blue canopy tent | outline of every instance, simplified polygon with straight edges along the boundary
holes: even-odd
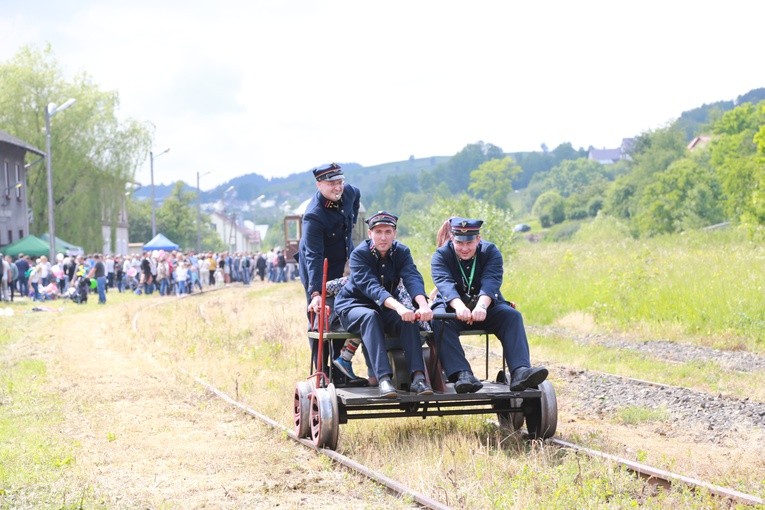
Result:
[[[143,248],[145,251],[156,250],[160,250],[171,251],[179,249],[179,245],[171,241],[161,233],[158,233],[152,240],[145,244]]]

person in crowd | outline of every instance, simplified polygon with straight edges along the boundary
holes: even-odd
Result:
[[[205,254],[201,254],[199,258],[199,276],[201,284],[201,289],[210,285],[210,264],[209,257]]]
[[[428,303],[423,280],[412,258],[409,248],[395,240],[398,218],[389,212],[381,211],[368,218],[368,238],[352,251],[350,258],[350,275],[348,281],[335,298],[335,311],[341,324],[348,332],[359,334],[368,352],[374,374],[378,382],[381,397],[394,398],[398,395],[391,379],[393,371],[388,360],[385,337],[386,333],[399,338],[403,346],[409,367],[411,380],[410,391],[419,395],[428,395],[434,392],[426,380],[421,341],[417,320],[430,321],[433,313]],[[416,311],[406,307],[398,299],[399,295],[398,288],[399,281],[403,281],[404,286],[418,307]]]
[[[30,258],[22,253],[19,254],[15,263],[17,267],[19,275],[18,280],[18,286],[19,294],[25,298],[29,296],[29,289],[27,272],[30,267]]]
[[[127,257],[116,256],[114,260],[115,281],[115,285],[119,293],[124,292],[125,288],[126,265],[127,261]]]
[[[142,292],[147,295],[152,294],[154,289],[154,277],[152,273],[152,258],[150,252],[146,251],[141,261],[140,268],[141,274],[140,279],[140,283],[143,287]]]
[[[49,282],[51,274],[51,265],[46,255],[43,255],[39,257],[37,264],[40,278],[38,284],[46,287]]]
[[[115,273],[116,275],[115,266],[115,259],[111,255],[104,258],[104,262],[106,270],[106,282],[107,288],[114,288],[115,284]]]
[[[34,264],[30,264],[30,268],[28,269],[26,274],[28,279],[29,284],[32,289],[32,295],[33,301],[42,301],[42,295],[40,294],[41,278],[42,265],[39,257]]]
[[[199,289],[200,293],[203,289],[200,279],[199,270],[198,264],[199,266],[200,262],[197,258],[187,260],[187,264],[189,277],[188,289],[189,293],[193,292],[195,286]]]
[[[261,282],[265,281],[265,276],[267,265],[265,254],[259,253],[256,259],[256,268],[258,276]]]
[[[98,304],[106,304],[106,271],[105,264],[101,255],[97,253],[93,255],[94,263],[89,272],[87,278],[95,278],[96,282],[96,287],[98,295]]]
[[[215,275],[217,267],[217,257],[212,253],[208,253],[207,258],[208,262],[209,278],[209,286],[215,286],[216,282]]]
[[[9,266],[11,273],[11,280],[9,281],[9,285],[10,301],[13,302],[14,300],[14,295],[18,279],[19,279],[19,271],[17,265],[13,261],[11,255],[6,255],[5,259]]]
[[[174,271],[176,283],[176,295],[182,295],[187,293],[187,284],[189,275],[189,271],[188,266],[185,261],[179,258],[177,262],[175,271]]]
[[[164,253],[157,263],[157,278],[156,282],[159,287],[159,294],[162,296],[167,296],[171,294],[170,289],[170,265]]]
[[[0,299],[3,301],[10,302],[10,286],[12,282],[12,273],[10,265],[11,265],[0,252]]]
[[[473,374],[459,339],[459,333],[466,329],[481,329],[496,335],[502,343],[506,363],[511,372],[510,390],[517,391],[536,387],[546,379],[548,371],[545,367],[531,367],[528,342],[521,314],[504,298],[500,290],[503,280],[503,258],[496,245],[481,239],[480,232],[483,220],[456,217],[450,219],[451,240],[436,250],[432,257],[431,268],[432,277],[438,291],[438,296],[434,304],[435,313],[447,312],[456,314],[456,320],[434,321],[434,332],[439,346],[438,355],[445,374],[454,385],[456,393],[471,393],[480,390],[483,385]]]
[[[276,258],[277,262],[277,282],[283,283],[288,281],[287,278],[286,269],[287,265],[286,258],[282,250],[278,250]]]

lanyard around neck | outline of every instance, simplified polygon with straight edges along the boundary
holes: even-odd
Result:
[[[476,258],[474,255],[472,266],[470,272],[470,276],[469,281],[466,275],[462,266],[461,260],[458,256],[458,266],[463,277],[463,281],[466,285],[466,293],[470,293],[474,276],[476,265]]]

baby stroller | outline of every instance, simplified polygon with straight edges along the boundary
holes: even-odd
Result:
[[[78,276],[68,291],[68,294],[73,302],[80,304],[86,303],[88,298],[88,294],[90,286],[90,279],[84,276]]]

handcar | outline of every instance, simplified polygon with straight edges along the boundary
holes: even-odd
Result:
[[[376,387],[360,387],[338,383],[334,380],[344,381],[341,374],[325,361],[338,354],[325,352],[333,343],[355,337],[349,332],[328,330],[326,318],[319,317],[318,330],[307,332],[312,347],[311,374],[307,379],[297,382],[294,394],[294,433],[300,438],[309,438],[317,448],[336,449],[339,437],[339,425],[354,419],[369,419],[403,417],[422,417],[496,413],[501,427],[514,431],[521,430],[525,422],[529,439],[544,439],[554,436],[557,426],[557,401],[552,383],[547,379],[535,389],[510,391],[510,376],[503,359],[502,367],[494,380],[489,380],[489,333],[482,330],[463,331],[461,336],[483,335],[486,343],[486,371],[482,389],[475,393],[457,393],[442,372],[437,355],[437,343],[432,332],[422,331],[423,353],[428,379],[435,393],[431,395],[417,395],[409,392],[409,368],[403,351],[396,338],[387,338],[389,359],[394,372],[393,383],[399,393],[397,399],[381,398]],[[456,314],[435,314],[433,321],[454,319]]]

